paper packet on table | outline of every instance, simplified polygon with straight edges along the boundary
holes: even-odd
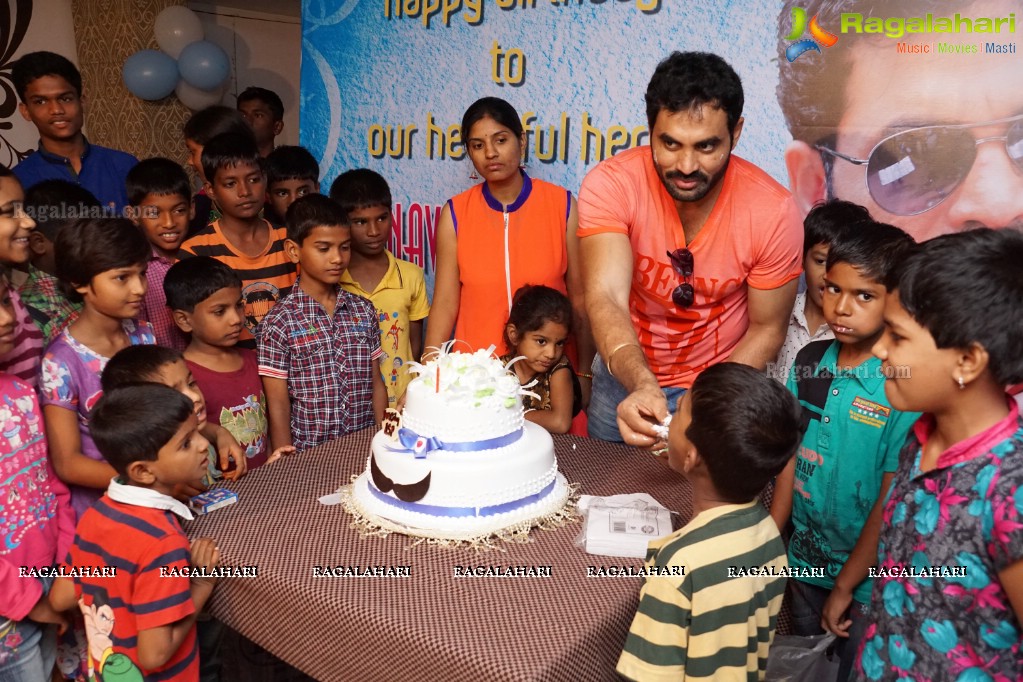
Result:
[[[237,502],[238,498],[236,493],[225,488],[213,488],[191,498],[189,506],[194,513],[202,515]]]
[[[600,555],[637,558],[646,558],[648,542],[669,535],[672,531],[671,512],[649,495],[644,493],[618,495],[607,497],[581,496],[577,507],[584,517],[583,530],[575,542],[588,553]]]

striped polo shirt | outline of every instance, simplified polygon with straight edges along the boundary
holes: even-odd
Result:
[[[679,531],[649,544],[647,568],[684,567],[669,574],[649,575],[640,593],[640,603],[616,670],[632,680],[683,680],[762,679],[785,588],[786,552],[774,521],[756,499],[748,504],[719,506],[701,513]]]
[[[220,220],[216,220],[182,244],[179,255],[183,259],[193,255],[213,257],[232,268],[242,280],[244,305],[245,324],[238,342],[239,347],[255,349],[255,329],[272,307],[291,291],[297,276],[297,266],[289,260],[284,250],[284,242],[287,236],[286,228],[276,228],[265,221],[269,231],[269,239],[261,252],[253,257],[238,253],[221,230]]]
[[[44,339],[42,331],[34,323],[28,310],[22,302],[17,292],[7,284],[15,319],[15,339],[12,349],[0,357],[0,370],[16,377],[34,388],[38,386],[39,375],[44,347]]]
[[[190,566],[189,542],[173,513],[169,510],[119,502],[111,498],[109,491],[81,516],[67,561],[67,567],[107,574],[74,577],[75,593],[85,618],[89,647],[89,667],[103,679],[106,667],[128,674],[132,667],[139,670],[137,644],[139,631],[172,624],[194,613],[189,577],[181,572]],[[198,679],[198,650],[194,626],[179,648],[161,668],[139,674],[148,682]]]

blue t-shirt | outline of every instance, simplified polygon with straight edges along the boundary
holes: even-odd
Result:
[[[12,169],[25,190],[42,181],[54,179],[69,181],[87,189],[106,207],[112,204],[118,218],[128,202],[125,184],[127,174],[139,161],[133,156],[124,152],[92,144],[86,140],[81,160],[81,171],[75,174],[70,159],[44,150],[41,146]]]
[[[872,357],[850,370],[836,370],[840,343],[834,340],[823,355],[814,376],[827,369],[834,377],[828,391],[823,413],[803,400],[802,405],[819,417],[810,420],[797,455],[791,517],[794,529],[789,545],[790,566],[812,569],[824,568],[824,577],[798,577],[802,581],[832,590],[837,575],[847,560],[879,495],[883,474],[897,470],[899,453],[919,413],[905,413],[892,409],[886,397],[880,359]],[[854,589],[854,599],[862,603],[870,603],[870,580],[865,580]],[[786,386],[798,396],[796,378],[804,370],[792,368]]]

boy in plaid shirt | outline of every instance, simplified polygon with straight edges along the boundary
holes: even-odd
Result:
[[[292,291],[266,314],[258,331],[258,365],[267,401],[271,450],[290,444],[300,451],[380,422],[388,399],[378,363],[382,353],[375,309],[369,301],[340,289],[339,283],[350,259],[351,237],[347,216],[337,203],[322,195],[309,195],[295,201],[287,211],[287,239],[283,248],[291,261],[300,265],[301,274]]]

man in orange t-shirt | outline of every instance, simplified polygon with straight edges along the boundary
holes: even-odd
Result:
[[[722,361],[740,362],[763,370],[782,345],[801,270],[803,230],[799,213],[787,190],[754,165],[731,154],[742,131],[743,90],[738,74],[716,54],[676,52],[658,65],[646,92],[651,145],[625,151],[601,163],[584,178],[579,198],[579,230],[586,304],[599,354],[594,363],[593,396],[588,414],[590,436],[650,448],[659,441],[652,427],[675,408],[675,402],[704,368]]]

